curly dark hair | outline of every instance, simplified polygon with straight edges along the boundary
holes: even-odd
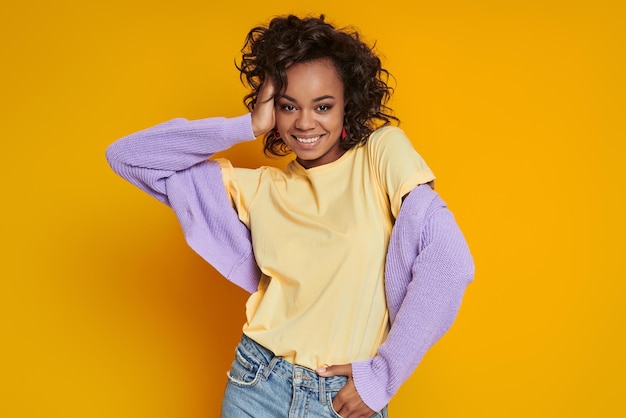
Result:
[[[393,110],[386,105],[394,89],[387,84],[392,75],[381,66],[381,61],[370,46],[361,40],[359,32],[351,28],[338,29],[325,21],[325,16],[300,18],[294,15],[274,17],[267,26],[256,26],[248,32],[242,51],[242,59],[239,68],[241,82],[252,90],[243,100],[249,111],[254,109],[260,87],[267,76],[273,80],[277,93],[284,91],[287,83],[286,70],[290,65],[321,59],[330,59],[337,71],[344,85],[344,94],[347,105],[345,110],[344,122],[348,135],[340,141],[340,146],[346,150],[365,142],[375,128],[389,124],[393,121],[399,123],[399,119],[393,115]],[[283,156],[291,152],[283,140],[274,136],[271,130],[264,138],[264,152],[269,155]]]

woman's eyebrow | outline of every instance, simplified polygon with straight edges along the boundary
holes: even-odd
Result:
[[[331,95],[323,95],[312,100],[313,103],[329,99],[335,99],[335,97]],[[294,98],[288,95],[284,94],[281,97],[285,99],[294,103],[295,103],[299,102]]]
[[[314,99],[313,102],[317,102],[329,99],[334,99],[335,97],[331,95],[324,95]]]

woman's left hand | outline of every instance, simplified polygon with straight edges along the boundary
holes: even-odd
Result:
[[[335,365],[317,369],[318,375],[323,377],[340,376],[347,376],[348,380],[345,386],[338,392],[333,401],[333,409],[343,418],[370,418],[375,412],[368,407],[363,401],[357,391],[352,376],[352,368],[351,364],[345,364],[343,365]]]

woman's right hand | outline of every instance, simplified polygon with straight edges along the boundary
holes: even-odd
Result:
[[[266,77],[264,82],[261,86],[258,93],[257,98],[252,114],[252,128],[255,136],[257,137],[266,133],[275,127],[275,110],[274,99],[275,87],[270,77]]]

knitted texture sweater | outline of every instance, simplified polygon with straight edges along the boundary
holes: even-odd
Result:
[[[457,315],[466,286],[472,281],[474,273],[473,259],[465,240],[453,216],[441,198],[427,185],[417,186],[405,199],[393,228],[386,257],[385,288],[392,329],[385,342],[379,346],[376,356],[367,360],[352,363],[353,377],[356,388],[363,401],[374,411],[381,410],[415,369],[428,349],[448,330]],[[107,160],[116,173],[172,208],[177,216],[189,245],[227,279],[251,293],[257,290],[260,273],[255,261],[249,231],[239,220],[224,189],[219,165],[207,159],[216,152],[224,150],[239,142],[254,140],[250,114],[234,118],[213,118],[191,121],[180,118],[163,123],[120,139],[107,148]]]

